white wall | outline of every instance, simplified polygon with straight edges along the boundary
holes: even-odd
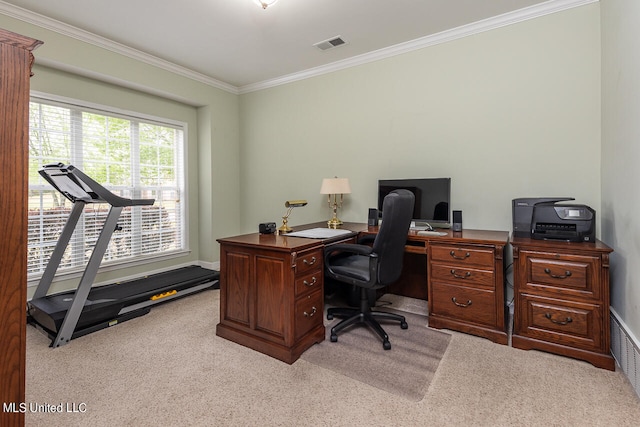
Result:
[[[602,38],[602,98],[602,236],[615,250],[611,257],[611,303],[613,308],[634,335],[640,338],[640,246],[640,26],[640,3],[636,0],[601,0]]]
[[[353,189],[340,216],[344,220],[365,222],[368,208],[376,206],[376,185],[379,178],[452,177],[452,208],[462,210],[465,228],[511,230],[511,199],[519,197],[572,196],[600,211],[600,54],[599,5],[592,4],[364,65],[267,90],[241,95],[240,107],[241,127],[242,230],[248,232],[256,230],[260,221],[280,221],[286,199],[307,198],[310,205],[293,211],[290,221],[292,225],[329,218],[329,210],[319,190],[322,177],[349,177]]]

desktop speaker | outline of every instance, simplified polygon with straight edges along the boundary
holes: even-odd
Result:
[[[462,231],[462,211],[458,210],[453,210],[452,212],[453,216],[453,220],[452,231],[457,232]]]
[[[370,208],[368,214],[368,226],[378,226],[378,215],[379,217],[378,210],[375,208]]]
[[[260,223],[259,226],[259,233],[264,234],[271,234],[275,233],[276,229],[276,224],[273,222],[270,222],[266,223]]]

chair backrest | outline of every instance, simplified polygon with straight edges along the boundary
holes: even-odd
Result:
[[[413,214],[414,200],[414,194],[408,190],[400,189],[393,191],[386,196],[383,201],[382,216],[382,223],[373,244],[373,252],[378,255],[378,283],[385,285],[391,284],[398,279],[401,273],[403,263],[404,249]]]

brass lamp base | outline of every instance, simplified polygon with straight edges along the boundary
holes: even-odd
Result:
[[[281,234],[284,234],[289,233],[293,231],[293,229],[288,226],[288,218],[284,217],[283,216],[283,221],[282,225],[278,228],[278,232]]]
[[[343,222],[337,218],[335,217],[328,221],[327,220],[328,227],[334,229],[340,228],[343,224]]]

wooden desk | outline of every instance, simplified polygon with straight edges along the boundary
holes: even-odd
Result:
[[[354,240],[358,234],[376,234],[378,228],[356,223],[345,223],[342,229],[353,230],[351,235],[325,240],[300,238],[283,235],[261,235],[256,233],[220,239],[220,322],[216,328],[217,335],[254,349],[288,363],[293,363],[309,347],[324,340],[325,334],[323,323],[324,302],[323,253],[325,245]],[[508,233],[499,231],[466,230],[459,232],[448,231],[446,236],[421,236],[413,231],[409,232],[406,248],[406,261],[403,276],[399,282],[421,294],[427,293],[429,310],[429,326],[436,328],[448,328],[485,337],[502,344],[507,344],[504,308],[503,250],[508,240]],[[327,226],[325,222],[296,227],[297,230]]]
[[[323,319],[324,306],[323,251],[326,245],[341,242],[354,242],[358,233],[367,230],[366,224],[344,223],[343,230],[354,230],[352,234],[332,239],[310,239],[271,234],[263,235],[256,233],[220,239],[220,322],[216,328],[217,335],[266,354],[290,364],[294,362],[309,347],[325,338]],[[312,228],[326,227],[326,222],[294,227],[295,231]]]
[[[509,233],[505,231],[469,230],[454,232],[450,230],[437,230],[448,233],[443,236],[421,236],[415,231],[409,231],[402,275],[398,281],[389,287],[388,292],[428,300],[429,326],[438,329],[445,328],[484,337],[500,344],[508,344],[506,307],[504,301],[504,268],[503,251],[509,239]],[[377,227],[370,227],[367,233],[377,233]]]

